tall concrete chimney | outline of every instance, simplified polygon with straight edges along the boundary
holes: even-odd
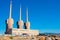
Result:
[[[10,1],[10,9],[9,18],[7,20],[7,29],[6,33],[9,34],[11,34],[12,30],[12,28],[14,21],[12,17],[12,1]]]
[[[19,29],[22,29],[24,24],[23,23],[22,16],[21,5],[20,6],[20,17],[18,23]]]
[[[26,29],[30,29],[30,23],[28,19],[28,8],[26,8]]]

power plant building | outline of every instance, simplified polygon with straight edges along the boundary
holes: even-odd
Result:
[[[28,8],[26,8],[26,21],[25,25],[22,19],[21,6],[20,4],[20,17],[18,23],[18,28],[12,28],[14,23],[14,21],[12,17],[12,0],[10,3],[10,10],[9,17],[6,22],[6,34],[10,34],[17,35],[25,35],[23,34],[28,35],[39,35],[39,31],[37,30],[31,30],[30,27],[30,23],[28,19]],[[25,28],[23,30],[23,25]]]

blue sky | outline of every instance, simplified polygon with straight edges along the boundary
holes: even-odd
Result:
[[[21,3],[22,9],[22,19],[25,23],[26,21],[26,7],[28,7],[29,15],[29,20],[31,24],[30,28],[32,29],[36,29],[40,31],[42,34],[42,32],[45,33],[43,32],[56,33],[60,33],[60,0],[12,0],[12,6],[13,4],[12,9],[12,18],[14,19],[14,23],[13,27],[16,28],[16,26],[17,28],[16,23],[19,19],[19,8]],[[5,20],[8,19],[9,13],[10,4],[10,0],[0,0],[0,34],[4,34],[5,30],[6,32],[6,27]]]

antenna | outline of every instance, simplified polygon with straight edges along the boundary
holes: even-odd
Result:
[[[20,5],[20,21],[21,19],[21,3]]]
[[[10,1],[10,11],[9,18],[11,18],[12,12],[12,1]]]
[[[28,23],[28,7],[26,10],[26,20]]]

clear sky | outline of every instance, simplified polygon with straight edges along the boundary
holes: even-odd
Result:
[[[16,26],[17,28],[16,23],[19,19],[19,8],[21,3],[22,9],[22,19],[25,23],[26,21],[26,7],[28,7],[28,12],[29,10],[28,14],[29,12],[29,20],[31,24],[30,28],[32,29],[36,29],[40,31],[42,34],[42,32],[45,33],[43,32],[56,33],[60,33],[60,0],[12,0],[12,6],[13,4],[12,9],[12,18],[14,19],[14,23],[13,27],[16,28]],[[2,34],[6,31],[6,27],[5,20],[7,19],[9,15],[10,1],[11,0],[0,0],[0,34]]]

